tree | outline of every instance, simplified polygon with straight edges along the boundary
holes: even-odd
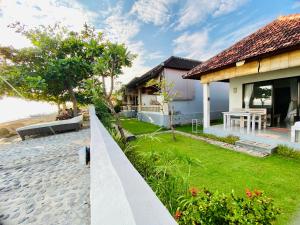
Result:
[[[146,84],[147,87],[153,87],[157,90],[157,94],[159,94],[163,97],[163,101],[161,104],[162,108],[164,104],[167,104],[168,112],[169,125],[172,132],[173,139],[174,141],[176,140],[174,124],[174,108],[172,104],[173,101],[176,96],[178,96],[178,94],[174,89],[174,83],[172,82],[167,82],[165,78],[161,78],[163,79],[153,79],[149,80]]]
[[[119,44],[108,42],[106,42],[103,51],[102,56],[96,59],[93,69],[95,74],[99,75],[101,79],[102,83],[102,87],[105,101],[107,104],[116,121],[116,124],[122,139],[125,143],[126,139],[120,120],[119,116],[115,111],[112,99],[112,95],[114,88],[114,84],[115,80],[122,72],[122,67],[130,67],[135,56],[131,54],[123,44]],[[111,88],[107,89],[106,80],[108,81],[110,87]]]
[[[18,23],[12,26],[17,32],[21,33],[30,40],[33,46],[32,48],[22,49],[17,52],[16,56],[12,57],[12,61],[20,68],[22,68],[25,75],[24,81],[30,81],[31,85],[25,82],[25,86],[30,87],[31,91],[31,97],[36,98],[42,98],[47,100],[54,99],[59,104],[60,100],[67,94],[72,102],[74,109],[74,115],[77,115],[77,104],[76,91],[79,83],[93,75],[91,68],[92,62],[89,53],[91,43],[85,40],[86,38],[81,34],[75,32],[69,31],[64,27],[58,25],[45,27],[43,25],[36,28],[27,30],[21,25]],[[44,86],[38,85],[32,85],[34,82],[41,84],[45,84]]]

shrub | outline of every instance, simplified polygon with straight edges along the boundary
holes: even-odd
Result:
[[[284,145],[279,145],[276,150],[276,154],[292,158],[296,158],[300,159],[300,151],[298,151],[294,149]]]
[[[179,224],[186,225],[191,225],[189,224],[198,225],[202,224],[209,225],[220,224],[224,225],[239,224],[261,224],[268,225],[273,223],[279,213],[278,209],[274,207],[272,199],[268,198],[261,192],[256,190],[253,192],[247,189],[246,192],[246,197],[236,197],[233,191],[230,195],[220,194],[217,192],[214,193],[204,189],[200,193],[197,189],[193,188],[190,191],[189,195],[184,195],[179,198],[179,206],[175,214],[175,217]]]
[[[95,107],[96,114],[99,119],[103,124],[106,128],[110,129],[112,124],[111,123],[112,117],[111,113],[109,109],[105,104],[103,100],[100,98],[95,98],[93,103]]]
[[[234,145],[237,140],[238,142],[239,138],[239,137],[231,135],[225,137],[221,137],[211,134],[201,133],[200,135],[207,138],[214,140],[223,142]]]
[[[139,152],[134,150],[134,147],[128,145],[124,152],[127,156],[131,162],[143,177],[155,193],[160,200],[167,208],[171,213],[175,213],[178,206],[178,197],[186,192],[188,186],[188,180],[181,176],[172,176],[171,171],[176,173],[177,167],[177,160],[172,157],[168,152],[162,154],[158,154],[154,151],[148,152]]]

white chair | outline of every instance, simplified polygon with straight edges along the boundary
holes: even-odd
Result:
[[[300,122],[296,122],[291,128],[291,142],[296,142],[296,131],[300,131]]]

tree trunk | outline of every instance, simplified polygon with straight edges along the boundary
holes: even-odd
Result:
[[[176,141],[175,130],[173,124],[173,116],[174,112],[173,110],[173,106],[170,107],[170,103],[168,108],[170,109],[169,118],[169,122],[172,133],[173,140]]]
[[[79,115],[78,114],[78,105],[76,97],[72,87],[70,85],[68,89],[70,96],[73,106],[74,117],[75,116]]]
[[[107,99],[107,101],[109,105],[111,111],[116,121],[116,124],[119,132],[121,136],[122,142],[125,143],[126,143],[126,139],[124,131],[122,127],[119,115],[115,112],[113,104],[110,99]]]

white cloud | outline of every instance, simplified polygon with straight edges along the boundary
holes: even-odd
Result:
[[[300,8],[300,1],[297,1],[293,3],[292,8],[292,9],[296,9]]]
[[[146,23],[152,23],[155,25],[163,25],[170,21],[169,20],[171,16],[169,10],[169,5],[172,3],[176,2],[176,0],[154,0],[156,1],[150,0],[137,0],[132,7],[131,12],[132,14],[136,14],[139,19]]]
[[[111,8],[110,16],[107,17],[104,22],[104,27],[103,31],[107,38],[113,42],[124,43],[128,48],[130,52],[137,55],[133,62],[132,68],[124,68],[123,73],[118,80],[124,83],[128,82],[133,78],[141,75],[147,71],[150,67],[145,66],[146,55],[147,55],[142,41],[137,41],[133,38],[139,33],[140,29],[140,24],[136,21],[132,20],[128,14],[122,14],[122,7],[118,6],[112,9]]]
[[[118,7],[116,8],[111,11],[110,16],[105,19],[104,24],[104,33],[111,41],[116,42],[127,44],[131,43],[131,39],[135,37],[138,33],[140,30],[140,24],[137,22],[130,19],[128,15],[122,15],[121,9],[122,8]]]
[[[231,12],[235,10],[246,2],[248,0],[188,0],[181,11],[180,12],[180,16],[178,22],[178,26],[174,29],[178,30],[181,30],[186,28],[190,26],[203,21],[210,15],[211,15],[215,17],[223,15]]]
[[[208,42],[208,33],[207,29],[202,31],[193,33],[189,33],[187,32],[183,34],[173,41],[174,46],[174,50],[173,51],[175,55],[180,55],[195,59],[203,59],[202,54],[206,47]]]
[[[152,52],[148,54],[147,55],[147,59],[152,60],[159,59],[163,60],[164,54],[160,51],[156,51]]]
[[[1,10],[0,25],[1,32],[0,39],[0,45],[12,45],[18,48],[23,47],[31,45],[24,37],[19,34],[14,33],[14,32],[6,26],[17,21],[30,27],[41,25],[47,25],[57,23],[55,22],[60,22],[67,26],[71,29],[75,30],[79,30],[85,22],[92,24],[97,15],[95,13],[86,9],[80,4],[75,0],[29,0],[25,1],[11,0],[2,0],[0,3]]]
[[[195,59],[204,61],[210,58],[231,45],[240,40],[244,37],[250,34],[255,31],[260,27],[267,23],[267,19],[259,22],[250,24],[239,29],[229,33],[214,40],[210,39],[209,34],[211,33],[207,30],[203,30],[199,32],[191,33],[185,33],[177,38],[173,42],[174,48],[173,53],[181,56]]]

